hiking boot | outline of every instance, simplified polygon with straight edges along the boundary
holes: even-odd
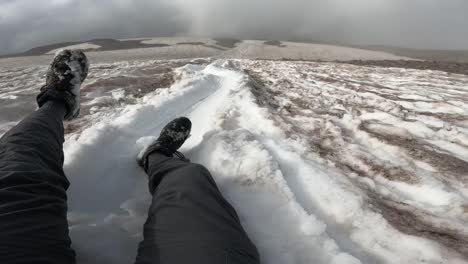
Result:
[[[184,161],[188,161],[183,154],[177,151],[184,143],[190,135],[191,127],[192,126],[191,122],[188,118],[184,117],[180,117],[170,122],[163,128],[159,137],[155,142],[141,152],[137,159],[138,164],[146,171],[148,166],[148,158],[151,153],[157,152],[169,157],[175,156]]]
[[[75,118],[79,115],[80,109],[80,86],[87,76],[89,67],[86,55],[81,50],[63,50],[57,53],[47,72],[46,83],[40,90],[40,92],[37,98],[37,102],[40,107],[50,100],[54,100],[64,102],[68,111],[63,119],[70,120]]]

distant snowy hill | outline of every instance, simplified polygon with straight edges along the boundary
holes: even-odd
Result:
[[[412,60],[411,58],[399,56],[384,52],[330,45],[281,41],[243,40],[227,39],[194,38],[179,37],[181,38],[150,38],[115,40],[109,39],[101,39],[84,42],[79,42],[56,44],[35,48],[25,53],[6,58],[0,59],[0,63],[18,66],[29,64],[39,65],[48,63],[52,54],[61,49],[68,48],[85,50],[94,63],[101,62],[110,62],[139,59],[172,59],[205,58],[265,59],[310,60],[332,61],[339,60]]]
[[[258,245],[264,264],[355,263],[468,263],[468,76],[439,71],[360,66],[330,62],[279,61],[218,58],[215,52],[224,52],[225,56],[283,56],[282,49],[290,48],[288,54],[306,56],[303,51],[313,57],[391,59],[393,55],[329,46],[307,44],[248,42],[218,44],[214,42],[172,44],[170,40],[137,40],[169,46],[117,51],[89,52],[92,64],[89,77],[82,88],[82,116],[77,120],[66,124],[65,169],[71,183],[69,194],[69,219],[74,247],[78,254],[78,263],[132,263],[145,221],[149,199],[146,176],[134,161],[139,150],[154,139],[166,122],[177,116],[187,116],[193,120],[193,134],[182,150],[192,161],[202,163],[210,169],[221,190],[237,210],[252,240]],[[49,56],[0,59],[0,135],[35,108],[34,98],[44,79]],[[189,59],[166,59],[192,52],[194,47],[206,53],[207,58]]]

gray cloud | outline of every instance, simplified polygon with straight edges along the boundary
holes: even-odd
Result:
[[[188,23],[184,18],[179,16],[180,12],[174,6],[170,5],[164,0],[119,0],[115,1],[99,0],[51,0],[47,1],[27,0],[11,0],[7,2],[0,0],[0,53],[22,51],[36,46],[59,42],[88,40],[95,38],[127,38],[143,36],[155,36],[159,35],[170,36],[186,30]]]
[[[47,1],[27,0],[0,0],[0,53],[21,51],[35,46],[57,42],[83,40],[95,38],[127,38],[131,37],[184,35],[233,37],[242,38],[301,39],[359,44],[363,45],[376,44],[421,48],[452,49],[468,49],[468,2],[464,0],[282,0],[119,0],[112,1],[102,0],[51,0]]]
[[[443,1],[433,0],[290,0],[286,1],[256,0],[238,0],[234,1],[204,0],[199,1],[179,0],[180,6],[186,6],[187,15],[191,15],[192,24],[191,31],[200,34],[230,34],[253,37],[258,36],[264,36],[272,38],[302,38],[316,40],[348,42],[360,44],[380,44],[430,48],[445,48],[468,49],[468,1],[460,0],[447,0]]]

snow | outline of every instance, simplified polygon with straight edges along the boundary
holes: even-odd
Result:
[[[228,50],[219,55],[220,57],[237,58],[254,58],[277,59],[281,59],[285,58],[289,59],[306,60],[322,60],[326,61],[339,60],[357,60],[361,59],[372,60],[401,60],[399,59],[414,60],[410,58],[397,56],[387,53],[354,48],[343,47],[331,45],[292,42],[284,41],[281,42],[282,47],[265,44],[265,41],[259,40],[245,40],[235,44],[237,46]],[[207,38],[197,38],[179,37],[177,38],[155,38],[142,40],[141,44],[160,44],[175,45],[178,43],[204,43],[205,45],[218,46],[215,40]]]
[[[300,263],[468,263],[467,256],[462,254],[463,250],[427,235],[433,227],[436,232],[454,232],[463,236],[468,235],[467,220],[468,189],[463,161],[468,161],[468,127],[465,110],[468,106],[468,77],[459,75],[448,75],[442,72],[361,67],[334,63],[290,62],[221,59],[210,63],[198,65],[185,61],[173,61],[184,66],[174,69],[175,83],[169,88],[152,90],[141,97],[131,96],[123,83],[112,88],[96,86],[96,82],[119,77],[153,77],[144,74],[145,70],[171,65],[168,61],[152,60],[95,64],[90,70],[90,77],[82,89],[83,105],[95,109],[84,117],[86,125],[67,134],[65,145],[65,170],[71,183],[69,194],[69,214],[70,232],[78,257],[78,263],[130,263],[134,260],[150,200],[146,176],[135,161],[138,153],[152,142],[166,123],[177,116],[188,116],[193,122],[192,135],[180,151],[193,161],[205,165],[212,173],[222,192],[236,209],[245,228],[259,249],[264,264]],[[0,69],[0,74],[9,78],[0,79],[0,93],[20,98],[25,94],[33,94],[45,71],[44,67],[28,67],[9,71]],[[426,224],[412,227],[408,222],[394,223],[404,208]],[[15,120],[0,123],[0,131],[14,124]]]
[[[290,42],[281,42],[284,47],[275,46],[264,44],[264,41],[252,40],[246,40],[239,44],[233,49],[225,52],[224,56],[230,58],[245,58],[268,59],[284,59],[284,58],[296,60],[320,60],[324,61],[345,60],[414,60],[410,58],[397,56],[389,53],[372,51],[361,49],[330,45]]]
[[[97,49],[101,48],[101,46],[91,43],[81,43],[83,44],[79,44],[67,46],[52,50],[46,53],[47,54],[55,54],[61,50],[66,49],[73,49],[90,50]]]
[[[388,53],[355,48],[330,45],[281,41],[281,46],[266,45],[264,40],[244,40],[237,43],[232,47],[220,46],[216,40],[209,38],[181,37],[161,37],[159,38],[147,38],[125,39],[128,40],[140,40],[142,44],[165,44],[170,46],[137,48],[125,50],[120,50],[98,51],[101,46],[88,42],[52,50],[41,56],[33,56],[6,58],[0,58],[0,65],[11,67],[20,67],[36,65],[47,65],[50,61],[50,55],[62,49],[82,49],[87,50],[87,55],[93,63],[104,63],[124,61],[156,59],[166,59],[218,58],[216,59],[229,58],[260,59],[270,59],[280,60],[284,59],[293,60],[310,60],[333,61],[338,60],[342,61],[351,60],[415,60],[411,58],[398,56]],[[186,45],[178,45],[181,43],[186,43]]]

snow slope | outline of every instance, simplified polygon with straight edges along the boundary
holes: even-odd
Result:
[[[468,166],[468,77],[437,72],[396,69],[373,68],[331,63],[258,61],[252,60],[219,60],[212,63],[205,61],[141,61],[94,65],[83,91],[84,116],[69,131],[65,145],[65,170],[71,182],[69,193],[69,219],[74,248],[78,251],[78,263],[131,263],[135,255],[149,201],[145,174],[134,161],[137,153],[154,139],[166,122],[183,115],[193,119],[193,133],[181,150],[193,161],[207,166],[227,198],[237,210],[247,231],[258,247],[264,263],[468,263],[466,243],[468,214],[467,170]],[[32,94],[46,68],[37,67],[0,70],[1,102],[15,102]],[[154,89],[137,96],[133,90],[144,86],[159,73],[172,72],[175,82],[170,88]],[[10,127],[16,121],[12,116],[0,126]]]
[[[207,38],[178,37],[161,38],[126,39],[121,41],[135,41],[140,44],[126,50],[106,50],[116,48],[100,42],[96,44],[91,41],[71,46],[64,45],[61,49],[70,48],[88,50],[87,54],[92,63],[104,63],[135,60],[166,59],[214,58],[221,59],[229,58],[240,59],[262,59],[277,60],[281,59],[298,60],[330,61],[343,60],[415,60],[408,57],[397,56],[390,53],[332,45],[278,41],[279,45],[274,45],[270,42],[259,40],[245,40],[241,41],[233,40],[218,40]],[[50,55],[59,49],[55,49],[42,56],[35,56],[0,58],[0,65],[7,67],[16,67],[36,65],[47,65],[51,59]],[[161,44],[169,46],[150,47],[151,44]],[[106,51],[94,51],[101,48]]]
[[[393,54],[362,49],[332,45],[305,43],[281,41],[281,46],[267,45],[264,41],[252,40],[245,40],[232,49],[225,52],[222,57],[241,59],[281,59],[304,60],[319,60],[324,61],[345,60],[415,60],[411,58],[393,55]]]

